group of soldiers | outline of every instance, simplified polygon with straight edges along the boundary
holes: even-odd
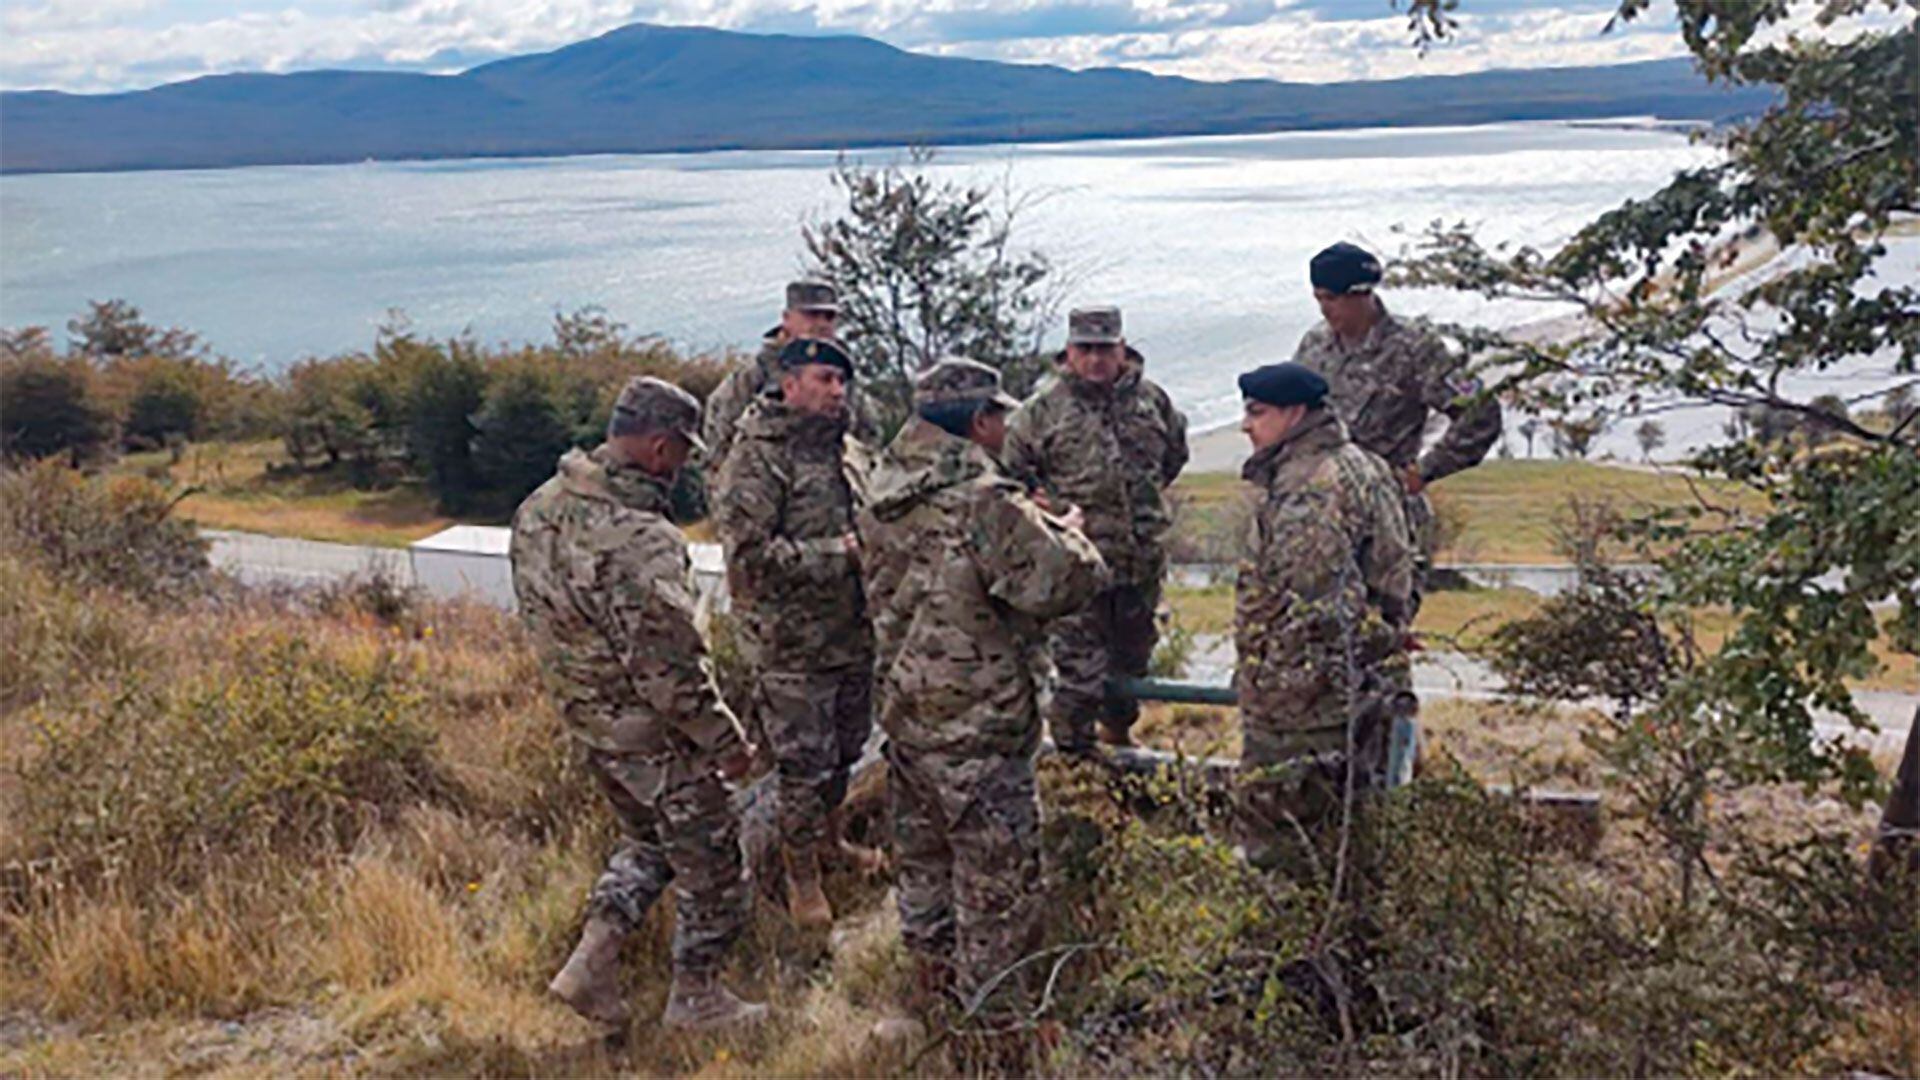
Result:
[[[1043,895],[1035,760],[1044,724],[1059,752],[1095,760],[1130,743],[1138,706],[1115,685],[1145,672],[1155,646],[1171,516],[1167,489],[1189,460],[1185,419],[1126,340],[1117,308],[1076,309],[1051,375],[1024,404],[1004,392],[997,369],[971,359],[945,358],[916,378],[911,417],[882,451],[838,327],[838,295],[829,283],[791,283],[780,325],[702,406],[680,387],[637,377],[620,392],[601,447],[569,453],[514,517],[512,560],[518,602],[568,722],[625,836],[593,889],[584,932],[550,990],[584,1016],[613,1027],[630,1018],[617,973],[621,945],[668,886],[675,890],[674,973],[663,1023],[703,1029],[755,1020],[766,1008],[740,1000],[715,977],[745,919],[749,897],[729,783],[748,775],[757,750],[718,689],[698,622],[685,538],[669,517],[669,489],[693,454],[703,461],[753,693],[745,708],[772,764],[788,913],[803,928],[832,926],[822,871],[839,860],[878,873],[890,860],[852,842],[841,805],[876,718],[885,739],[895,884],[904,940],[916,962],[913,1006],[930,1007],[949,994],[1019,996],[1021,979],[1004,977],[1034,947]],[[1282,873],[1356,792],[1380,785],[1392,721],[1414,707],[1407,660],[1422,564],[1432,540],[1424,486],[1481,459],[1500,432],[1499,407],[1460,376],[1437,338],[1390,315],[1374,294],[1382,264],[1348,243],[1315,255],[1309,275],[1324,318],[1288,361],[1240,375],[1254,508],[1236,586],[1235,645],[1243,747],[1237,832],[1248,861]],[[1449,418],[1443,437],[1422,452],[1433,415]]]

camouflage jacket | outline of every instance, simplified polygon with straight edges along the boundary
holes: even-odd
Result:
[[[1381,460],[1351,442],[1343,425],[1330,411],[1312,414],[1278,444],[1253,455],[1242,474],[1255,487],[1257,501],[1236,586],[1235,639],[1238,661],[1236,683],[1244,716],[1269,727],[1300,730],[1344,726],[1349,676],[1348,645],[1363,668],[1382,664],[1403,652],[1412,585],[1412,554],[1398,483]]]
[[[1382,307],[1379,320],[1359,344],[1344,346],[1324,321],[1307,332],[1297,348],[1294,360],[1320,373],[1330,384],[1330,400],[1358,445],[1386,460],[1398,473],[1417,461],[1420,475],[1428,484],[1479,463],[1498,439],[1503,425],[1498,401],[1471,402],[1479,387],[1477,381],[1463,376],[1441,342],[1425,327],[1397,319]],[[1426,425],[1434,411],[1447,415],[1450,424],[1441,439],[1422,456],[1421,447]]]
[[[765,671],[822,671],[871,662],[872,644],[858,556],[845,551],[844,538],[855,532],[855,519],[864,502],[871,451],[845,432],[845,423],[791,412],[776,392],[759,396],[743,416],[721,473],[715,503],[715,520],[727,559],[729,587],[755,662]]]
[[[775,332],[765,336],[761,347],[752,361],[735,367],[708,397],[704,407],[701,438],[707,447],[703,462],[711,486],[721,469],[738,433],[739,424],[749,406],[762,394],[777,387],[779,374],[777,359],[784,340]],[[857,438],[870,442],[876,437],[878,429],[870,403],[857,387],[850,386],[848,399],[853,433]]]
[[[907,750],[982,757],[1031,754],[1041,733],[1036,695],[1044,662],[1041,622],[1080,609],[1106,584],[1105,565],[1089,540],[1039,508],[982,448],[916,418],[893,441],[872,478],[873,503],[861,520],[878,646],[877,677],[883,730]]]
[[[557,474],[522,502],[512,521],[511,562],[518,608],[540,652],[546,677],[575,736],[593,749],[700,763],[740,745],[739,725],[716,688],[706,646],[695,624],[695,598],[685,537],[669,520],[667,486],[636,468],[609,466],[602,452],[572,450],[560,460]]]
[[[1115,585],[1157,580],[1164,566],[1163,538],[1171,525],[1171,511],[1163,492],[1187,462],[1186,420],[1160,387],[1133,370],[1110,388],[1089,383],[1062,369],[1010,418],[1004,456],[1008,472],[1031,489],[1045,492],[1056,509],[1064,512],[1070,503],[1084,509],[1087,533],[1107,560]]]

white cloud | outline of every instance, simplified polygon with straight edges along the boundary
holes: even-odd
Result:
[[[1552,6],[1465,0],[1457,37],[1419,56],[1410,45],[1406,17],[1383,0],[809,0],[797,5],[786,0],[304,0],[192,0],[10,0],[0,21],[0,86],[81,91],[120,90],[221,71],[284,71],[327,66],[452,70],[494,57],[550,49],[639,20],[737,29],[861,33],[927,52],[1077,67],[1121,65],[1204,79],[1256,77],[1319,81],[1462,72],[1495,68],[1610,63],[1680,54],[1670,12],[1603,35],[1609,4],[1597,0],[1559,0]]]

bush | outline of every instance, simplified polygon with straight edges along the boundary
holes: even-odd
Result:
[[[173,503],[162,489],[146,479],[127,477],[111,479],[88,478],[62,465],[46,462],[21,470],[0,471],[0,534],[7,550],[42,566],[67,584],[118,588],[142,598],[181,597],[204,585],[208,577],[206,546],[191,525],[170,517]]]
[[[92,384],[91,370],[84,363],[43,353],[21,356],[9,355],[0,360],[0,455],[10,459],[40,459],[64,454],[76,465],[99,454],[110,442],[114,432],[111,418],[98,402]]]
[[[154,686],[133,675],[110,698],[40,711],[31,717],[37,746],[16,767],[18,857],[63,865],[63,878],[83,880],[106,874],[137,881],[194,879],[224,858],[301,847],[339,848],[351,842],[368,822],[440,790],[442,783],[428,755],[434,734],[423,724],[403,660],[385,649],[362,657],[325,654],[294,638],[271,635],[235,643],[233,671],[211,671],[172,686]]]

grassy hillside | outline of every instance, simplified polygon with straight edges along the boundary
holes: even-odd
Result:
[[[1722,485],[1696,484],[1679,471],[1662,472],[1577,461],[1493,460],[1444,480],[1430,488],[1437,514],[1451,526],[1452,535],[1439,554],[1440,561],[1537,564],[1569,561],[1555,549],[1555,525],[1567,517],[1569,498],[1610,501],[1619,511],[1692,506],[1703,497],[1718,506],[1756,507],[1758,496]],[[1220,473],[1181,476],[1173,488],[1186,513],[1176,529],[1176,542],[1187,542],[1198,553],[1229,552],[1239,535],[1231,520],[1244,489],[1238,478]]]
[[[1104,770],[1046,764],[1046,966],[1053,989],[1029,1022],[1008,1036],[947,1035],[965,1017],[950,1009],[919,1039],[874,1041],[872,1023],[896,1010],[909,973],[882,885],[836,874],[828,888],[845,921],[830,940],[798,935],[764,902],[735,953],[731,981],[775,1006],[775,1021],[751,1034],[688,1038],[659,1030],[671,917],[658,910],[629,952],[626,974],[640,1015],[623,1050],[607,1047],[541,989],[570,946],[587,890],[613,835],[573,757],[518,625],[493,609],[424,603],[365,583],[298,597],[213,590],[191,567],[190,537],[153,515],[163,496],[136,482],[91,485],[54,469],[0,482],[0,1074],[300,1073],[776,1076],[1153,1073],[1819,1073],[1920,1070],[1911,924],[1888,894],[1863,890],[1853,849],[1871,834],[1871,814],[1795,790],[1727,790],[1705,824],[1724,843],[1825,830],[1838,858],[1783,898],[1731,861],[1717,879],[1765,918],[1697,905],[1680,916],[1665,858],[1624,815],[1591,853],[1560,846],[1510,803],[1481,793],[1472,778],[1600,788],[1617,815],[1630,805],[1581,742],[1582,714],[1449,705],[1432,708],[1426,775],[1363,819],[1367,849],[1386,853],[1371,884],[1366,967],[1327,947],[1331,909],[1316,877],[1263,878],[1232,858],[1225,823],[1200,791],[1172,776],[1116,790]],[[1152,708],[1141,731],[1159,746],[1232,753],[1237,740],[1231,711]],[[1391,1012],[1325,999],[1301,958],[1358,974]],[[882,805],[871,787],[855,795],[863,815]]]

